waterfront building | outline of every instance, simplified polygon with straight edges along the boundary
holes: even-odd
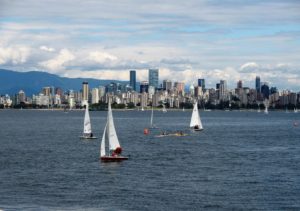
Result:
[[[261,86],[260,77],[258,76],[256,76],[255,82],[255,86],[257,93],[260,93],[261,91]]]
[[[134,70],[130,70],[130,85],[135,92],[136,90],[136,71]]]
[[[170,91],[172,88],[172,81],[170,80],[163,80],[163,90]]]
[[[99,93],[99,98],[102,102],[104,100],[105,92],[105,87],[104,86],[100,86],[98,87]]]
[[[269,91],[269,86],[267,82],[262,82],[261,85],[261,92],[263,96],[263,99],[269,99],[270,89]]]
[[[57,94],[61,96],[62,98],[63,94],[63,90],[59,87],[56,87],[55,90],[55,94]]]
[[[43,87],[42,90],[42,94],[43,92],[44,96],[50,96],[51,94],[51,87]]]
[[[144,108],[147,107],[148,103],[148,94],[145,92],[144,92],[140,94],[140,106]]]
[[[184,93],[185,85],[183,82],[176,82],[175,81],[174,86],[177,90],[179,95],[180,93],[183,97],[185,93],[185,91]]]
[[[42,106],[47,106],[48,108],[49,104],[49,97],[44,95],[45,94],[41,93],[38,95],[33,95],[32,99],[32,103],[35,105]]]
[[[149,69],[148,75],[149,85],[150,86],[152,86],[156,88],[159,88],[159,69]]]
[[[144,93],[144,92],[148,93],[149,85],[148,81],[142,81],[140,85],[140,93]]]
[[[26,101],[26,95],[24,91],[22,90],[21,89],[18,93],[17,98],[17,102],[16,103],[18,104],[27,102]]]
[[[99,89],[98,88],[94,88],[92,89],[91,98],[91,103],[94,104],[99,103]]]
[[[83,82],[82,85],[82,100],[81,102],[82,106],[86,105],[87,102],[88,104],[89,98],[89,87],[88,82]]]
[[[201,87],[204,92],[205,89],[205,79],[198,79],[198,87]]]
[[[241,80],[240,79],[237,83],[237,88],[239,89],[243,88],[243,85]]]
[[[227,92],[227,82],[224,80],[220,80],[219,89],[219,100],[223,100],[223,101],[228,99]]]

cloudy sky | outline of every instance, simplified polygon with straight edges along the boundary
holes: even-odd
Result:
[[[196,78],[205,78],[208,87],[213,87],[221,79],[227,80],[230,88],[235,88],[237,80],[243,80],[245,86],[254,87],[254,79],[256,75],[261,76],[261,80],[269,82],[271,86],[276,86],[281,89],[291,89],[295,91],[300,91],[300,0],[187,0],[183,1],[171,0],[120,0],[116,1],[98,0],[21,0],[0,0],[0,68],[22,71],[38,70],[68,77],[88,77],[100,79],[110,79],[129,80],[129,69],[136,69],[138,80],[147,80],[147,68],[160,68],[160,79],[170,79],[187,83],[196,83]]]

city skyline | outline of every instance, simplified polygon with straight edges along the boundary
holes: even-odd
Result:
[[[187,84],[191,83],[194,78],[206,78],[206,87],[212,87],[221,79],[227,80],[229,87],[233,87],[238,80],[243,80],[244,86],[252,86],[254,80],[257,75],[280,89],[291,89],[296,91],[300,89],[299,67],[300,68],[299,18],[300,3],[296,1],[239,1],[235,0],[227,1],[202,1],[190,0],[183,3],[172,1],[163,1],[159,3],[151,1],[145,1],[141,3],[137,1],[108,2],[90,1],[83,3],[76,1],[67,1],[61,2],[48,0],[40,2],[30,0],[20,1],[10,1],[0,0],[0,67],[19,71],[40,70],[66,77],[86,77],[100,79],[119,79],[126,78],[130,69],[137,70],[137,81],[145,81],[148,75],[148,69],[155,68],[160,69],[160,80],[169,79],[172,74],[172,81],[183,81]]]

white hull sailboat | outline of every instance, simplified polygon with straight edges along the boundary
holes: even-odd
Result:
[[[197,102],[195,102],[193,110],[190,124],[190,128],[194,130],[195,131],[199,131],[203,130],[202,121],[201,123],[200,116],[198,111],[198,107]]]
[[[298,113],[298,109],[296,108],[294,108],[294,113]]]
[[[86,104],[85,113],[84,122],[84,126],[83,135],[79,137],[82,139],[96,139],[98,138],[94,136],[92,132],[91,125],[90,117],[89,113],[88,104]]]
[[[119,162],[124,160],[128,160],[128,157],[121,156],[122,150],[116,132],[114,124],[111,106],[110,102],[109,100],[108,107],[108,113],[106,126],[105,126],[102,139],[100,150],[100,157],[99,159],[103,162]],[[106,141],[108,141],[108,152],[106,152]]]

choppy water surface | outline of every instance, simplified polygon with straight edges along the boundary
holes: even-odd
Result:
[[[148,210],[222,210],[226,209],[273,210],[300,210],[300,114],[277,112],[272,112],[268,115],[255,112],[200,112],[205,131],[198,133],[190,133],[188,129],[191,111],[163,112],[154,111],[154,121],[159,127],[169,131],[185,130],[190,136],[155,138],[159,131],[153,131],[146,137],[142,130],[150,124],[150,111],[141,112],[135,111],[114,111],[113,114],[118,135],[125,154],[130,156],[129,160],[122,163],[102,163],[98,161],[100,140],[82,141],[78,139],[83,129],[83,111],[66,112],[56,111],[0,110],[0,209],[5,210]],[[106,112],[90,112],[94,135],[101,137],[106,120]],[[293,124],[299,122],[299,126]]]

